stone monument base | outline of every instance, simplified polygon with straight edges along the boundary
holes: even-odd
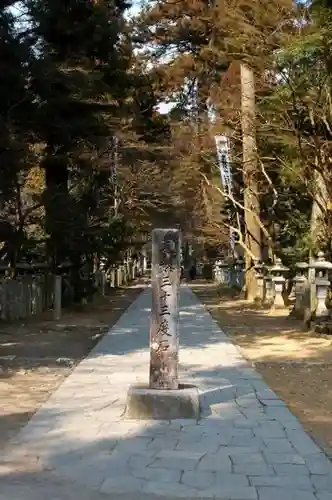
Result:
[[[200,417],[200,412],[199,395],[197,387],[188,385],[179,385],[179,389],[164,390],[162,389],[150,389],[149,387],[136,385],[129,388],[127,396],[127,401],[125,413],[125,418],[130,419],[155,420],[190,419],[194,419],[198,420]]]

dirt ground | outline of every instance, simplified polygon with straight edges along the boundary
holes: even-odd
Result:
[[[96,298],[93,303],[64,312],[60,321],[56,323],[52,318],[52,313],[48,312],[23,323],[8,324],[0,323],[0,450],[8,442],[29,419],[38,408],[71,372],[81,359],[85,357],[102,336],[120,317],[124,311],[133,301],[143,289],[143,280],[130,287],[124,287],[114,291],[109,296]]]
[[[287,404],[290,409],[299,419],[306,429],[331,457],[332,454],[332,337],[324,336],[304,330],[301,321],[289,317],[290,309],[275,311],[265,310],[238,297],[230,295],[229,291],[223,290],[213,285],[205,283],[194,283],[193,290],[207,307],[220,326],[233,340],[237,344],[245,358],[252,362],[255,367],[262,375],[267,383]]]

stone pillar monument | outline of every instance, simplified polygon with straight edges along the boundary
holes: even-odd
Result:
[[[152,290],[152,308],[150,332],[150,389],[178,389],[178,360],[179,338],[178,330],[179,314],[180,261],[180,232],[176,229],[155,229],[152,233],[152,274],[151,278]]]
[[[165,420],[181,419],[186,418],[199,420],[200,416],[200,405],[198,388],[191,385],[180,384],[178,378],[179,326],[180,259],[181,238],[179,229],[154,229],[152,235],[152,305],[150,327],[150,374],[149,385],[137,385],[129,387],[124,417],[128,419]]]

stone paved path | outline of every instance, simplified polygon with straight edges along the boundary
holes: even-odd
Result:
[[[305,432],[298,421],[249,365],[188,288],[183,287],[181,294],[181,349],[180,353],[181,381],[199,385],[203,417],[200,422],[192,421],[152,422],[124,421],[122,417],[128,385],[148,381],[149,354],[147,348],[149,323],[150,289],[146,290],[132,305],[112,329],[35,415],[13,443],[0,470],[0,500],[49,500],[154,499],[159,495],[168,498],[243,500],[332,500],[332,464]],[[22,455],[30,464],[32,470],[19,473],[13,464]]]

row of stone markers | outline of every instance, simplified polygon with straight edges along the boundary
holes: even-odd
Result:
[[[45,310],[54,308],[54,319],[59,320],[61,316],[62,302],[62,294],[63,282],[66,278],[65,273],[56,276],[48,271],[48,265],[43,263],[33,264],[22,263],[17,265],[18,275],[14,278],[10,276],[10,268],[7,266],[0,266],[0,320],[7,321],[15,321],[24,319],[39,314]],[[105,295],[108,289],[116,288],[127,285],[132,281],[144,275],[147,269],[146,259],[129,259],[114,266],[107,271],[102,269],[95,272],[94,277],[96,286],[100,295]]]
[[[244,262],[241,258],[234,262],[228,262],[221,260],[217,260],[214,265],[213,270],[214,281],[223,285],[228,285],[235,288],[242,289],[244,284]]]
[[[124,286],[139,277],[143,276],[147,270],[147,264],[146,259],[127,259],[122,263],[113,266],[107,270],[101,269],[95,273],[96,285],[104,295],[106,286],[110,288],[115,288],[119,287]]]
[[[282,264],[281,259],[276,259],[275,265],[269,266],[263,263],[258,263],[254,266],[257,280],[257,294],[254,301],[275,308],[284,308],[294,303],[292,314],[300,319],[307,319],[314,318],[318,322],[330,317],[329,304],[329,295],[332,273],[332,263],[326,260],[323,252],[319,252],[317,258],[310,263],[300,262],[295,265],[296,274],[292,280],[291,287],[287,286],[290,269]],[[214,278],[217,283],[241,289],[244,282],[244,263],[242,259],[233,264],[216,260],[214,271]],[[292,289],[288,295],[286,289]]]

